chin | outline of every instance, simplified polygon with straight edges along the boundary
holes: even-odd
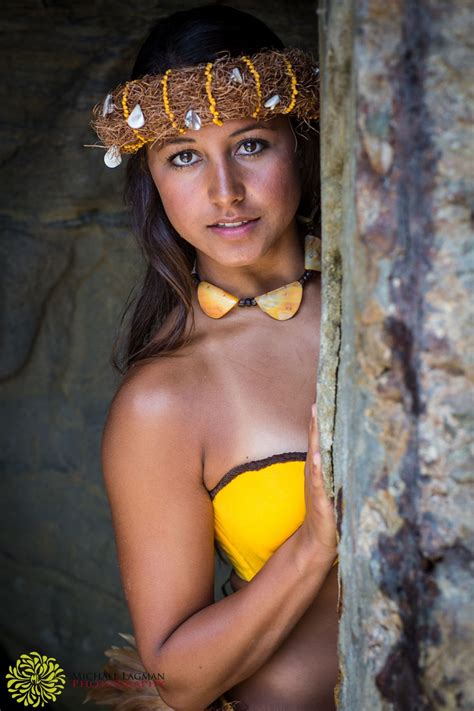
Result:
[[[255,245],[239,245],[241,246],[233,245],[230,249],[226,249],[224,254],[221,252],[213,258],[223,267],[234,268],[250,267],[257,263],[264,253],[264,249]]]

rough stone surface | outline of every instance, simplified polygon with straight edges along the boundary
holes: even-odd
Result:
[[[341,280],[327,281],[327,321],[336,329],[320,374],[322,384],[326,377],[334,394],[334,441],[327,455],[333,463],[339,514],[342,603],[340,646],[343,679],[340,692],[341,710],[474,709],[472,654],[474,619],[472,600],[473,538],[472,512],[473,354],[471,309],[473,250],[469,205],[473,191],[472,83],[469,79],[472,11],[467,0],[452,5],[443,2],[323,0],[320,6],[323,86],[322,138],[323,232],[327,266],[342,262]],[[336,316],[341,295],[340,343]]]
[[[124,302],[142,269],[121,200],[124,166],[111,171],[104,166],[102,150],[82,148],[97,141],[89,126],[91,107],[129,74],[136,51],[155,17],[200,4],[194,1],[95,2],[7,2],[2,3],[1,86],[0,158],[4,175],[0,215],[2,275],[0,312],[1,434],[0,454],[3,482],[1,529],[0,631],[3,650],[12,662],[23,652],[34,650],[56,657],[68,673],[100,670],[105,660],[103,650],[112,644],[124,644],[117,632],[132,630],[121,587],[108,506],[102,484],[99,456],[100,437],[108,406],[118,381],[108,363]],[[254,2],[234,1],[232,5],[260,16],[289,44],[314,49],[316,17],[313,4],[303,0]],[[67,686],[53,708],[78,710],[85,694]],[[228,571],[217,563],[216,597]],[[0,698],[0,707],[7,708],[8,699]],[[1,677],[7,669],[2,659]]]

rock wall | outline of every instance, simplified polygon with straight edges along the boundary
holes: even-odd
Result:
[[[3,490],[1,528],[0,637],[5,654],[0,669],[3,680],[9,661],[32,649],[56,657],[67,673],[98,671],[104,663],[103,650],[112,644],[124,644],[118,633],[132,630],[121,587],[109,512],[100,473],[99,443],[107,408],[118,382],[108,361],[124,303],[142,269],[121,200],[123,167],[111,171],[103,165],[103,151],[82,148],[97,141],[89,126],[91,107],[130,72],[136,52],[153,19],[200,2],[79,2],[19,3],[8,0],[2,4],[1,65],[3,69],[0,148],[3,177],[0,214],[2,275],[0,314],[1,432],[0,452]],[[260,16],[288,43],[314,50],[316,18],[313,4],[303,0],[252,2],[236,1],[229,4]],[[68,685],[53,708],[78,709],[85,692],[73,692]],[[18,705],[7,698],[3,681],[0,685],[0,708]],[[228,570],[218,567],[216,596]]]
[[[340,708],[349,711],[382,710],[474,709],[472,650],[474,619],[471,594],[473,539],[472,511],[473,357],[471,298],[472,294],[473,248],[469,206],[473,191],[472,83],[469,79],[472,11],[467,0],[452,4],[439,1],[323,0],[320,4],[321,69],[323,78],[321,123],[325,286],[325,351],[319,378],[335,396],[320,404],[324,414],[335,422],[334,433],[327,433],[324,445],[327,470],[332,463],[338,504],[342,595],[340,647],[343,678],[340,691]]]

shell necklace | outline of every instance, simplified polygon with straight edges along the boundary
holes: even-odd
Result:
[[[276,289],[255,297],[239,298],[220,288],[206,281],[201,280],[194,266],[191,274],[197,286],[197,298],[203,312],[208,316],[214,319],[218,319],[225,315],[236,305],[240,307],[258,305],[262,311],[277,320],[288,320],[296,314],[301,304],[304,284],[312,277],[315,271],[321,271],[321,239],[308,233],[305,237],[305,270],[302,276],[297,280]]]

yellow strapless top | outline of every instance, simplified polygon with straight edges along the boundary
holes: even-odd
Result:
[[[215,539],[225,553],[238,575],[248,581],[256,574],[275,551],[302,523],[305,516],[304,479],[304,466],[307,452],[286,452],[240,465],[230,470],[209,493],[213,503]]]

